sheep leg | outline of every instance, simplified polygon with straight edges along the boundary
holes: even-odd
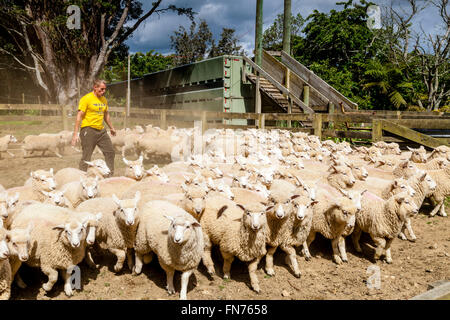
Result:
[[[443,204],[443,199],[442,201],[438,201],[437,205],[434,208],[430,214],[430,216],[434,216],[439,210],[440,208]]]
[[[189,280],[189,278],[193,272],[193,270],[190,270],[183,272],[181,276],[181,285],[180,296],[180,300],[187,300],[187,288]]]
[[[73,295],[73,292],[71,280],[71,272],[68,271],[74,269],[72,268],[68,268],[67,270],[63,270],[62,275],[64,282],[64,291],[66,295],[70,297],[71,296]]]
[[[407,221],[405,221],[402,226],[402,228],[398,236],[401,240],[408,240],[405,234],[405,230],[407,229],[406,222]]]
[[[308,245],[306,240],[305,240],[302,245],[303,249],[302,247],[302,253],[304,256],[306,261],[310,261],[312,257],[309,251]]]
[[[309,248],[311,244],[314,240],[316,235],[316,233],[311,231],[308,236],[306,240],[306,241],[308,248]]]
[[[386,257],[386,261],[389,265],[390,264],[392,263],[391,250],[391,245],[393,241],[393,239],[387,239],[385,245]]]
[[[385,240],[381,238],[375,238],[373,239],[376,245],[374,256],[374,260],[378,260],[382,256],[384,247],[385,247]]]
[[[16,273],[15,279],[16,283],[19,287],[19,288],[23,289],[27,288],[27,285],[26,284],[21,277],[19,273]]]
[[[87,248],[86,250],[85,261],[88,265],[91,268],[95,269],[99,267],[99,265],[95,264],[94,260],[93,260],[91,251]]]
[[[133,273],[137,275],[141,273],[143,265],[143,255],[135,251],[135,264],[133,268]]]
[[[355,228],[352,234],[352,239],[354,247],[357,252],[362,253],[362,250],[359,243],[360,238],[362,231],[359,227],[355,226]]]
[[[221,253],[224,260],[223,267],[224,280],[225,279],[230,279],[230,275],[231,265],[234,259],[234,256],[221,250]]]
[[[127,260],[127,265],[129,269],[129,270],[133,270],[133,263],[132,250],[130,247],[129,250],[128,248],[126,252]]]
[[[259,262],[261,258],[258,258],[253,261],[249,263],[248,268],[251,284],[252,287],[255,292],[260,293],[259,281],[256,274],[257,267]]]
[[[27,286],[23,281],[19,274],[18,275],[18,271],[22,263],[18,258],[17,256],[11,256],[9,259],[10,266],[11,270],[11,277],[13,280],[14,278],[16,283],[21,289],[25,289]]]
[[[44,274],[48,277],[48,282],[44,283],[42,287],[47,292],[51,290],[56,282],[58,278],[58,272],[57,270],[47,266],[41,266],[41,269]]]
[[[294,273],[297,278],[299,278],[301,275],[300,269],[299,268],[295,249],[291,246],[287,247],[281,246],[281,249],[287,254],[286,258],[286,262],[290,267]]]
[[[348,262],[348,258],[346,252],[345,242],[345,238],[342,236],[339,237],[338,247],[340,254],[341,257],[343,262]]]
[[[269,245],[266,256],[266,273],[271,276],[274,276],[275,274],[273,267],[273,256],[277,248],[278,247],[270,247]]]
[[[109,248],[109,251],[113,253],[117,257],[117,261],[114,267],[114,271],[116,272],[120,272],[123,268],[123,265],[126,257],[126,253],[125,250],[116,249],[112,248]]]
[[[340,256],[339,255],[339,251],[338,247],[339,243],[339,237],[331,240],[333,254],[332,258],[335,263],[339,265],[342,264],[342,260]]]
[[[202,257],[202,261],[204,265],[207,269],[208,274],[211,276],[213,276],[215,272],[214,266],[214,262],[212,261],[211,254],[211,243],[208,237],[205,234],[204,239],[204,251]]]
[[[411,218],[409,217],[408,217],[405,222],[404,227],[405,228],[407,229],[410,236],[410,241],[415,242],[417,238],[412,228],[411,222]]]
[[[10,298],[11,287],[9,284],[0,294],[0,300],[2,301],[11,299]]]
[[[166,288],[168,291],[169,295],[174,294],[175,292],[173,281],[175,270],[171,267],[167,265],[160,261],[160,265],[164,270],[166,273],[167,283]]]
[[[445,204],[444,202],[441,206],[440,211],[440,215],[443,217],[447,217],[447,214],[445,208]]]

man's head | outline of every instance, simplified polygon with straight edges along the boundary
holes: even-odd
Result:
[[[94,93],[97,97],[101,97],[105,94],[106,88],[106,81],[101,79],[98,79],[94,81],[93,91]]]

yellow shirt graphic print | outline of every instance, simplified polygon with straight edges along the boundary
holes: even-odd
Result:
[[[98,98],[92,91],[81,98],[80,101],[78,110],[85,112],[84,118],[82,119],[81,128],[88,126],[99,130],[103,129],[104,125],[103,124],[104,114],[108,109],[107,101],[105,97]]]

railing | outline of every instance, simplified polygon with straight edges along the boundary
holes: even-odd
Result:
[[[450,145],[450,138],[435,138],[421,134],[411,129],[450,129],[450,113],[430,112],[408,112],[386,111],[381,110],[349,112],[344,114],[334,114],[316,113],[312,114],[296,113],[292,114],[280,113],[237,113],[194,110],[187,110],[131,108],[130,117],[127,118],[129,128],[136,124],[145,125],[150,124],[165,129],[172,125],[179,127],[193,127],[196,120],[201,127],[203,132],[211,128],[222,128],[243,129],[248,128],[271,129],[275,128],[296,131],[302,131],[319,136],[322,140],[328,137],[358,139],[377,141],[381,140],[398,142],[406,139],[432,147],[438,144]],[[5,121],[19,121],[34,120],[60,122],[62,129],[72,130],[76,112],[72,107],[57,105],[28,105],[0,104],[0,122]],[[125,123],[125,107],[110,107],[109,111],[113,120],[119,127]],[[248,125],[237,125],[227,124],[225,120],[240,119],[247,120]],[[288,123],[294,124],[298,122],[297,126],[287,127]]]

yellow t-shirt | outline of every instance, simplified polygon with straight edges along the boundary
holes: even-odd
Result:
[[[79,106],[78,110],[85,112],[84,118],[82,119],[81,128],[88,126],[99,130],[103,129],[104,125],[103,124],[104,114],[108,109],[107,100],[104,96],[98,98],[92,91],[84,96],[80,99]]]

